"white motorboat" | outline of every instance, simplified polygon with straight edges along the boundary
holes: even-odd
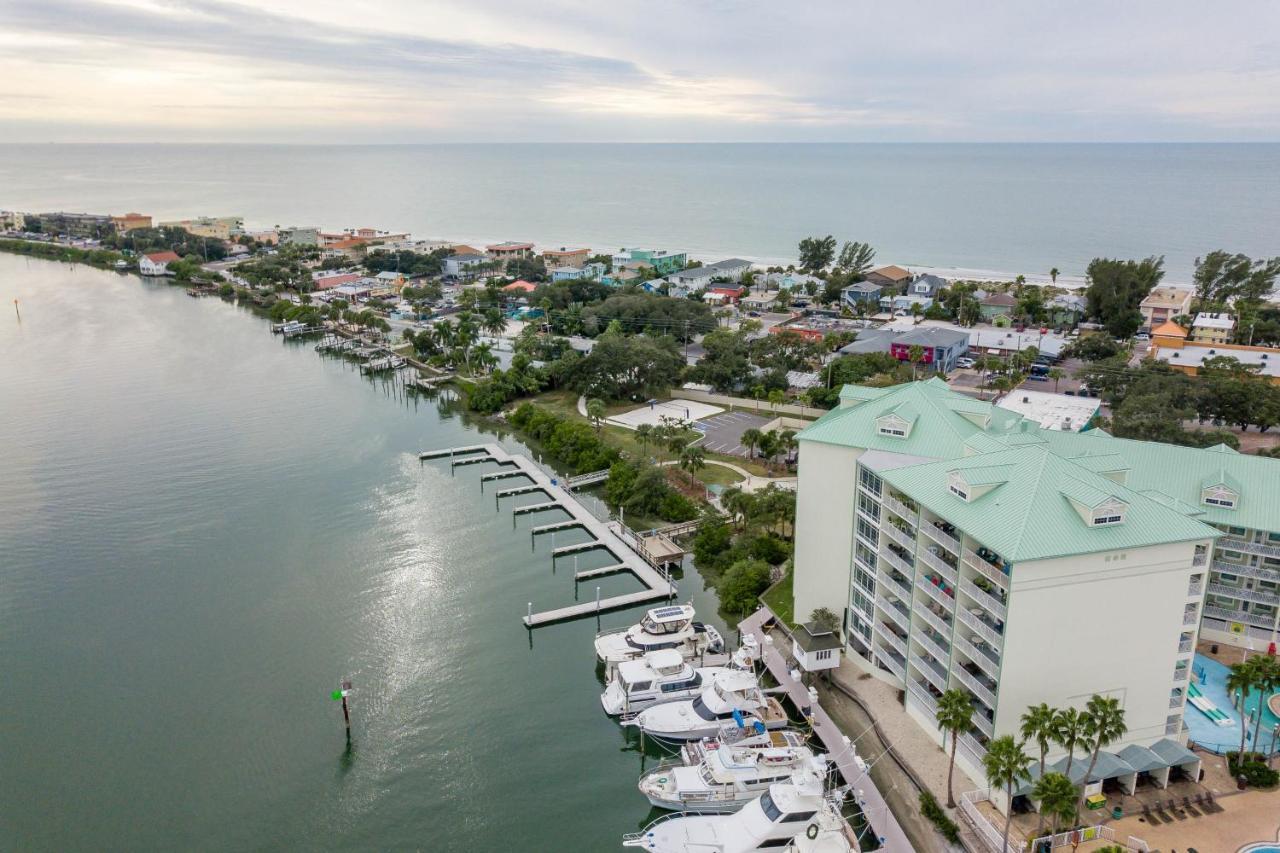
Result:
[[[644,710],[622,724],[638,726],[645,734],[662,739],[678,741],[699,739],[717,734],[725,722],[733,721],[743,728],[753,728],[757,722],[765,729],[784,728],[788,722],[786,712],[776,699],[763,693],[754,674],[748,671],[732,670],[713,679],[696,698],[657,705]]]
[[[618,664],[605,690],[601,695],[601,703],[606,713],[612,716],[634,713],[658,704],[695,698],[718,674],[731,672],[727,667],[694,668],[677,649],[664,649],[647,653],[642,659],[624,661]]]
[[[602,632],[596,636],[595,649],[597,657],[610,672],[619,663],[640,658],[649,652],[675,648],[687,661],[708,654],[718,654],[724,651],[723,638],[715,628],[696,621],[694,608],[689,605],[673,605],[648,610],[641,622],[626,628]]]
[[[776,783],[735,813],[724,815],[670,815],[659,819],[640,832],[623,836],[623,845],[661,853],[736,853],[772,849],[802,853],[857,853],[857,839],[840,813],[837,799],[825,796],[823,788],[825,772],[821,759],[812,759],[812,765],[796,772],[788,782]]]
[[[724,729],[721,736],[687,743],[682,751],[684,763],[661,766],[641,777],[638,788],[658,808],[697,813],[725,813],[737,810],[764,792],[771,784],[788,781],[793,772],[806,766],[816,757],[801,733],[793,731],[767,731],[759,733],[730,726]]]

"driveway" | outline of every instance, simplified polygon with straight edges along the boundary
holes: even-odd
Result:
[[[697,426],[705,435],[701,443],[708,451],[744,457],[748,456],[750,451],[741,443],[741,436],[748,428],[760,429],[773,419],[745,412],[726,412],[698,421]]]

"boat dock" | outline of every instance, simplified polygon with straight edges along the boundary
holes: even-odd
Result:
[[[785,659],[772,642],[765,642],[766,634],[762,624],[775,618],[768,608],[763,607],[738,624],[743,638],[751,637],[759,646],[763,663],[797,708],[811,707],[813,731],[827,750],[829,759],[836,765],[851,793],[857,797],[859,805],[879,840],[879,849],[891,853],[911,853],[914,849],[901,826],[872,780],[867,763],[857,756],[856,750],[820,705],[812,700],[807,688],[793,677]]]
[[[607,552],[617,561],[606,566],[575,572],[575,581],[629,572],[645,586],[643,590],[534,613],[531,603],[522,619],[526,627],[531,628],[674,597],[678,588],[663,568],[669,561],[643,551],[643,543],[637,542],[638,548],[627,542],[635,537],[618,522],[603,521],[586,509],[570,491],[570,482],[548,473],[527,457],[511,454],[496,444],[484,444],[419,452],[419,459],[425,461],[449,459],[451,471],[458,467],[491,462],[501,466],[499,470],[483,474],[480,479],[482,489],[485,482],[519,476],[527,477],[529,484],[500,490],[495,495],[495,502],[505,497],[537,493],[546,494],[548,501],[512,507],[513,516],[558,509],[570,515],[570,519],[538,526],[531,529],[531,537],[579,527],[592,537],[588,542],[552,548],[552,558],[599,549]]]

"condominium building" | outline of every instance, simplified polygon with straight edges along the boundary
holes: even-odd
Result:
[[[688,263],[687,254],[683,252],[673,253],[662,250],[640,249],[624,249],[610,256],[612,269],[616,272],[629,265],[645,264],[653,267],[658,274],[664,276],[684,269]]]
[[[1190,338],[1193,342],[1210,343],[1227,343],[1232,337],[1235,327],[1235,321],[1233,316],[1225,313],[1207,313],[1203,312],[1196,315],[1192,323]]]
[[[238,216],[218,217],[206,217],[161,222],[160,227],[177,227],[185,230],[192,235],[211,239],[226,240],[243,232],[244,228],[243,217]]]
[[[1081,706],[1094,694],[1116,696],[1125,708],[1129,734],[1114,749],[1160,754],[1168,766],[1193,764],[1182,719],[1196,642],[1202,637],[1233,644],[1265,644],[1277,631],[1280,532],[1280,461],[1239,454],[1224,446],[1197,449],[1115,438],[1098,428],[1082,433],[1045,429],[1021,415],[954,392],[938,379],[885,388],[844,387],[840,407],[800,433],[794,613],[804,620],[819,606],[844,613],[848,657],[868,672],[903,689],[904,710],[941,742],[934,714],[938,695],[954,687],[970,693],[976,707],[973,729],[959,739],[958,759],[975,778],[984,778],[980,760],[990,739],[1015,732],[1028,705]]]
[[[1173,286],[1161,286],[1153,289],[1140,303],[1139,309],[1143,317],[1143,325],[1149,329],[1154,329],[1164,323],[1172,320],[1176,317],[1189,314],[1194,293],[1192,289]]]
[[[588,262],[590,255],[590,249],[584,248],[572,248],[562,247],[558,249],[548,249],[543,251],[542,256],[547,271],[570,268],[581,268]]]

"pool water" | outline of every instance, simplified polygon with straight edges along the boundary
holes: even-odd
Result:
[[[1240,712],[1233,704],[1225,686],[1229,670],[1227,666],[1209,657],[1197,654],[1194,659],[1193,671],[1197,674],[1196,685],[1201,693],[1219,709],[1233,723],[1230,727],[1217,725],[1204,713],[1188,703],[1185,718],[1192,740],[1208,749],[1219,752],[1238,749],[1240,733]],[[1263,715],[1259,737],[1261,744],[1252,748],[1266,750],[1270,747],[1272,730],[1280,721],[1266,706],[1266,697],[1256,692],[1250,695],[1246,707],[1250,715],[1249,736],[1253,733],[1253,714],[1261,702]],[[1280,853],[1280,849],[1272,848],[1275,853]],[[1280,741],[1276,747],[1280,751]]]

